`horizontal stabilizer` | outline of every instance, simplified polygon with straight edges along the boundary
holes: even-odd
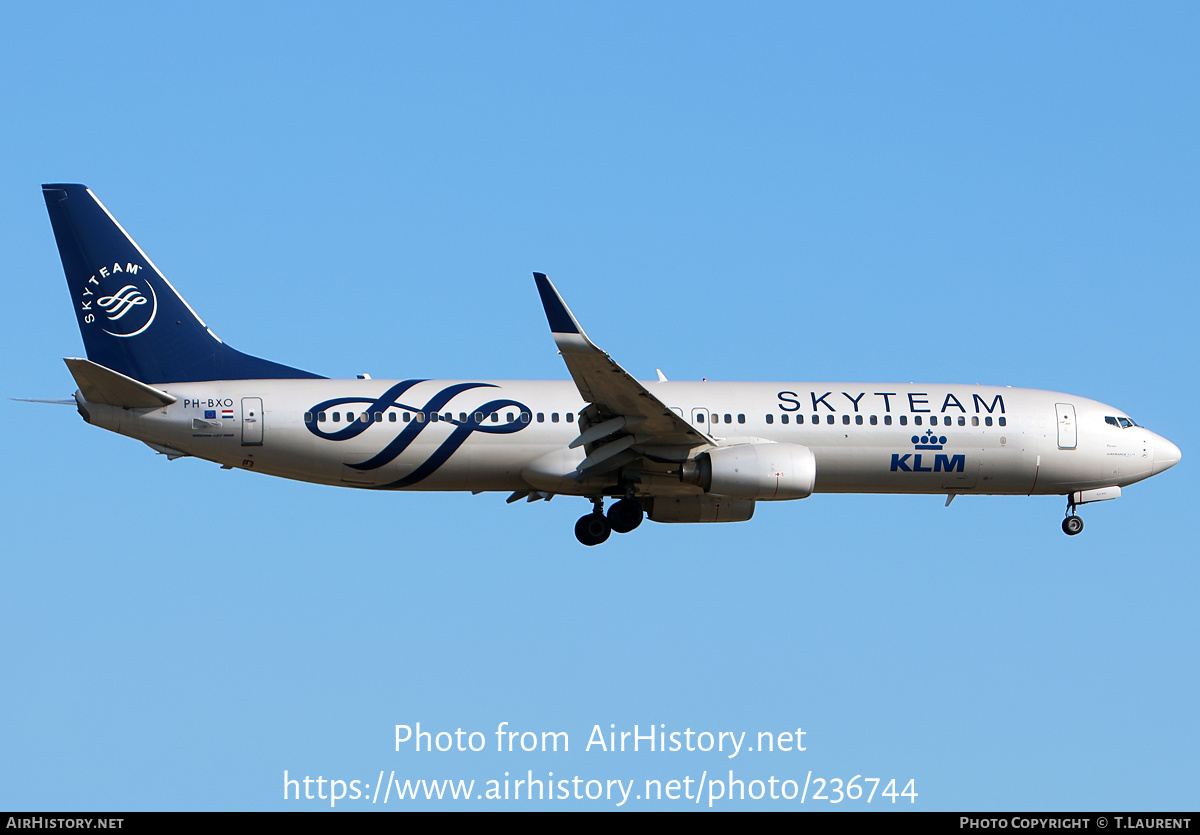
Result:
[[[75,380],[84,399],[90,402],[129,408],[155,408],[169,405],[177,401],[177,397],[86,359],[74,358],[63,358]]]

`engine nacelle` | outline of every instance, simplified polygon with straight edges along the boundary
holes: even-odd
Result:
[[[814,491],[816,472],[815,456],[808,447],[796,444],[767,442],[763,443],[739,444],[713,449],[697,457],[695,469],[689,468],[694,475],[693,481],[707,492],[715,495],[744,500],[785,500],[805,498]]]
[[[753,501],[736,500],[710,496],[694,496],[672,497],[657,496],[643,501],[648,507],[648,518],[655,522],[678,523],[729,522],[748,521],[753,515],[755,505]]]

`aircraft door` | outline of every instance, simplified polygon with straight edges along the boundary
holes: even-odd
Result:
[[[1058,430],[1058,449],[1077,449],[1077,429],[1075,409],[1072,404],[1059,403],[1055,404]]]
[[[263,412],[262,399],[258,397],[245,397],[241,398],[242,410],[242,445],[263,445]]]
[[[708,410],[703,408],[692,408],[691,415],[692,424],[706,434],[709,430],[708,426],[710,418]]]

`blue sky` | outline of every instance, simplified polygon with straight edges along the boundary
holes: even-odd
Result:
[[[1188,809],[1197,806],[1197,564],[1189,518],[1194,511],[1200,134],[1200,14],[1189,4],[919,4],[434,4],[112,5],[64,4],[9,9],[0,54],[5,123],[0,188],[9,311],[23,314],[2,336],[6,397],[65,397],[75,388],[60,358],[82,350],[38,184],[86,182],[220,336],[239,349],[331,376],[564,379],[530,274],[547,271],[593,339],[638,376],[683,379],[973,382],[1061,390],[1113,404],[1182,447],[1183,463],[1112,502],[1086,507],[1083,536],[1061,535],[1061,498],[961,498],[824,495],[760,508],[749,524],[643,527],[587,550],[570,533],[584,501],[506,506],[501,495],[374,494],[274,480],[189,459],[168,463],[138,443],[84,425],[72,409],[5,401],[4,557],[0,567],[0,807],[48,809],[323,809],[327,801],[282,801],[283,773],[375,784],[380,770],[415,779],[575,778],[667,781],[734,770],[737,779],[914,778],[920,810]],[[669,731],[806,731],[804,753],[584,752],[591,730],[663,724]],[[567,731],[569,753],[394,751],[395,724],[433,729]],[[608,809],[611,801],[567,800],[534,808]],[[802,808],[765,799],[744,808]],[[398,809],[359,800],[336,808]]]

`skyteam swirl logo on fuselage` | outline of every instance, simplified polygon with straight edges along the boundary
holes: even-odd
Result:
[[[407,424],[385,447],[367,461],[346,465],[361,471],[375,470],[390,463],[406,451],[422,432],[439,423],[447,423],[455,427],[450,434],[424,462],[403,478],[378,486],[382,488],[401,489],[416,484],[435,472],[476,432],[491,434],[512,434],[526,428],[531,416],[528,407],[517,401],[509,399],[496,399],[481,404],[470,410],[460,409],[468,418],[464,420],[447,419],[440,411],[457,396],[471,390],[497,387],[489,383],[460,383],[441,389],[422,405],[412,405],[401,402],[399,398],[424,380],[406,380],[393,385],[377,398],[349,397],[333,398],[311,406],[311,420],[305,424],[311,433],[322,439],[337,442],[357,437],[377,422],[358,419],[327,432],[318,418],[321,413],[352,404],[364,404],[361,411],[373,415],[395,407],[419,416]],[[491,415],[507,408],[517,408],[517,420],[485,423]]]

